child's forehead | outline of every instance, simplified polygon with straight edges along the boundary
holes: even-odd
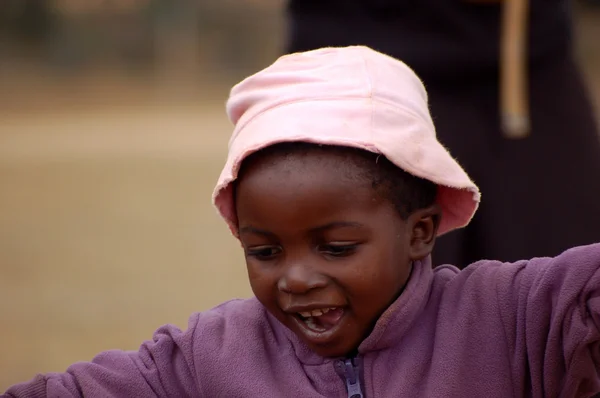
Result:
[[[371,174],[370,169],[376,167],[377,155],[366,151],[348,147],[326,146],[301,143],[286,143],[265,148],[250,155],[242,161],[238,178],[244,178],[249,172],[274,175],[283,173],[287,176],[309,174],[326,174],[340,178],[357,177]]]
[[[302,231],[308,230],[306,225],[325,225],[331,218],[347,217],[351,214],[364,214],[378,208],[384,203],[389,204],[388,198],[381,195],[377,189],[373,189],[372,180],[369,175],[352,156],[347,156],[344,151],[326,150],[313,151],[279,151],[260,154],[248,158],[237,179],[234,200],[237,206],[238,220],[242,225],[250,223],[262,225],[269,230],[280,230],[282,224],[288,225],[287,230]]]

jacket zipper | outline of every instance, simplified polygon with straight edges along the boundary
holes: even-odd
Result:
[[[355,359],[346,359],[337,361],[336,366],[338,372],[343,378],[346,384],[348,394],[348,398],[365,398],[363,393],[361,384],[360,379],[360,365],[355,364]]]

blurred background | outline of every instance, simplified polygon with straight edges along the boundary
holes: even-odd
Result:
[[[212,207],[210,196],[224,159],[231,127],[225,117],[223,105],[232,84],[272,62],[282,51],[284,35],[283,0],[1,0],[0,11],[0,392],[15,382],[29,380],[36,372],[61,371],[74,361],[87,360],[100,351],[114,348],[135,349],[162,324],[173,323],[185,329],[188,316],[231,298],[250,296],[241,250]],[[580,56],[592,91],[600,100],[600,9],[591,1],[576,4],[576,23]]]

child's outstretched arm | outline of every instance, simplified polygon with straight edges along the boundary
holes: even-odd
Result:
[[[600,391],[600,243],[571,249],[554,258],[541,258],[519,263],[516,268],[511,266],[497,268],[496,281],[498,302],[506,330],[508,344],[512,352],[513,375],[524,387],[529,385],[535,396],[590,396],[585,394]]]
[[[149,397],[153,396],[184,397],[198,396],[199,391],[194,369],[193,350],[193,333],[198,320],[198,314],[190,318],[188,331],[184,332],[172,326],[165,326],[156,331],[152,341],[145,342],[137,352],[109,351],[96,356],[91,362],[79,363],[70,366],[65,373],[39,375],[27,383],[15,385],[5,392],[1,397],[16,397],[23,398],[100,396],[107,397]]]

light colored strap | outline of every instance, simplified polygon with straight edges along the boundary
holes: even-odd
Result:
[[[501,121],[504,134],[507,138],[518,139],[526,138],[531,132],[531,127],[529,110],[528,75],[528,66],[527,47],[529,24],[529,0],[505,0],[503,6],[500,51],[500,91]]]

